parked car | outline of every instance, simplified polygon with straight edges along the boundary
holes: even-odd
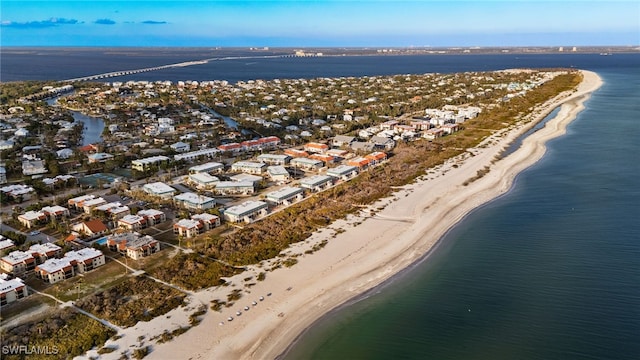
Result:
[[[40,234],[41,232],[37,230],[33,231],[32,230],[29,234],[30,236],[34,236]]]

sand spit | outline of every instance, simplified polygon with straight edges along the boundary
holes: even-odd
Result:
[[[117,348],[112,353],[100,355],[104,359],[119,358],[122,352],[151,345],[150,359],[272,359],[280,355],[301,332],[324,314],[360,294],[380,284],[424,256],[446,232],[472,210],[509,190],[516,175],[539,160],[545,152],[545,144],[548,140],[564,134],[566,127],[583,108],[583,103],[602,83],[598,74],[583,70],[584,79],[576,91],[556,97],[532,114],[534,121],[520,124],[496,133],[483,141],[480,145],[427,172],[419,181],[401,188],[391,196],[362,209],[358,214],[336,222],[311,236],[308,240],[291,246],[285,253],[300,254],[296,266],[268,271],[271,267],[270,262],[250,267],[249,271],[229,279],[233,285],[198,292],[188,296],[189,306],[173,310],[166,315],[124,330],[120,339],[107,341],[106,346]],[[202,304],[208,307],[212,299],[227,300],[227,295],[234,289],[242,289],[243,295],[235,304],[218,312],[209,310],[199,324],[173,340],[162,344],[149,340],[155,336],[188,324],[188,316]],[[561,109],[556,117],[524,140],[521,147],[507,157],[497,160],[506,146],[561,104]],[[325,240],[330,240],[323,249],[310,255],[304,252]],[[469,181],[487,166],[490,170],[482,177]],[[267,272],[265,281],[255,281],[259,272]],[[97,351],[91,351],[85,356],[97,356]]]

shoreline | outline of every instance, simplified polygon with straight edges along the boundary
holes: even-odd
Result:
[[[360,300],[428,258],[437,247],[443,236],[471,212],[508,192],[518,174],[538,161],[546,151],[546,142],[565,133],[566,127],[584,107],[584,101],[603,83],[596,73],[582,70],[583,80],[576,91],[550,100],[531,114],[531,120],[496,132],[476,147],[429,170],[416,182],[402,187],[392,195],[362,209],[359,213],[338,221],[318,231],[306,240],[293,245],[282,253],[299,254],[297,265],[267,271],[277,259],[248,267],[248,271],[230,278],[231,286],[203,290],[189,296],[190,304],[147,322],[125,329],[120,339],[108,341],[105,346],[118,347],[112,354],[103,354],[100,358],[118,358],[120,351],[148,345],[154,348],[147,358],[238,359],[279,358],[320,318]],[[158,345],[150,339],[177,324],[183,324],[189,312],[201,304],[208,307],[212,299],[226,300],[226,295],[235,289],[241,289],[244,295],[233,306],[217,312],[210,310],[204,315],[200,324],[170,342]],[[527,136],[517,150],[503,158],[495,158],[516,139],[538,123],[560,105],[560,112],[543,127]],[[248,284],[247,276],[266,271],[266,279]],[[304,252],[327,239],[325,247],[311,255]],[[491,170],[483,176],[464,185],[487,165]],[[96,349],[84,356],[97,356]],[[140,335],[146,336],[146,340],[139,340]],[[226,320],[233,315],[233,321]]]

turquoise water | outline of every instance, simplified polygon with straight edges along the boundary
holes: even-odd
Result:
[[[428,259],[362,299],[324,317],[308,330],[288,352],[287,359],[640,359],[640,176],[640,64],[631,67],[595,69],[606,82],[587,102],[587,107],[569,127],[567,135],[548,142],[548,151],[542,160],[518,176],[513,189],[507,194],[472,213],[442,239],[439,246]]]

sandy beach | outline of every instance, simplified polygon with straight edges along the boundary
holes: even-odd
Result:
[[[583,103],[603,82],[594,72],[582,71],[584,78],[577,91],[560,95],[534,111],[529,120],[495,133],[476,147],[429,171],[413,184],[400,188],[391,196],[362,209],[359,213],[334,223],[286,250],[286,254],[300,254],[297,265],[269,271],[271,264],[267,262],[253,266],[246,272],[229,279],[233,285],[188,294],[190,304],[151,321],[123,330],[119,339],[107,341],[106,346],[118,347],[115,351],[100,358],[118,358],[121,352],[147,345],[153,347],[148,359],[273,359],[282,353],[301,332],[324,314],[383,282],[425,256],[446,232],[472,210],[509,190],[516,175],[539,160],[545,152],[545,144],[548,140],[564,134],[566,127],[583,108]],[[188,324],[188,316],[201,304],[208,307],[213,299],[227,300],[227,295],[234,289],[243,289],[243,296],[234,305],[219,312],[209,310],[200,324],[167,343],[157,344],[152,337]],[[506,146],[561,104],[560,112],[542,128],[526,138],[520,148],[506,157],[496,160]],[[327,239],[326,247],[310,255],[304,252]],[[486,167],[491,168],[487,174],[465,185],[477,172]],[[255,281],[259,272],[267,272],[265,281]],[[98,356],[94,349],[85,356]]]

